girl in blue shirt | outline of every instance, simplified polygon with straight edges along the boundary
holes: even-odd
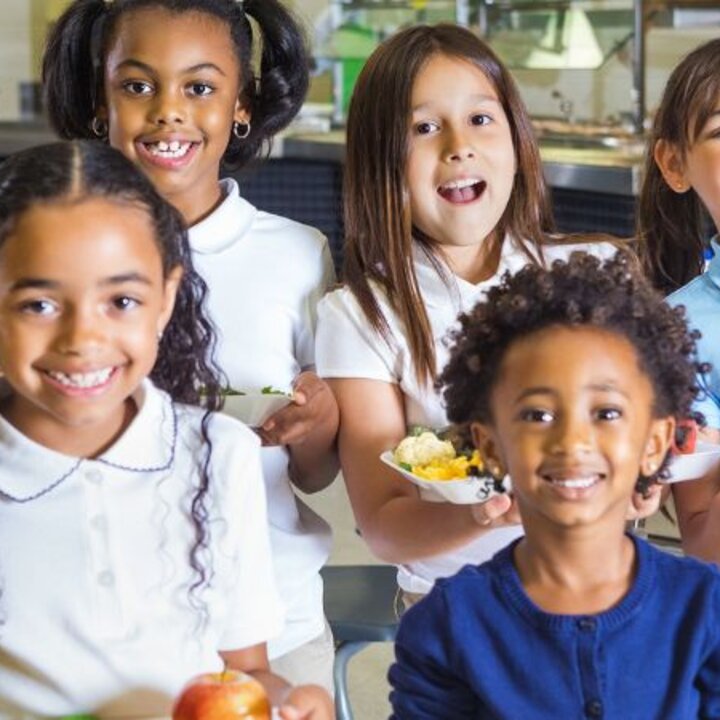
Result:
[[[604,262],[585,254],[574,254],[568,262],[556,261],[549,271],[530,265],[489,292],[487,299],[462,317],[450,361],[440,378],[451,421],[467,427],[493,475],[509,475],[526,534],[482,566],[467,566],[455,576],[437,583],[431,594],[404,615],[396,642],[397,661],[390,670],[394,718],[480,718],[487,719],[622,718],[626,720],[682,720],[720,716],[720,574],[712,566],[666,554],[625,532],[627,503],[635,490],[643,490],[665,476],[676,418],[686,417],[696,393],[695,341],[680,312],[669,307],[622,255]]]
[[[703,390],[693,408],[705,416],[706,426],[700,433],[700,440],[720,444],[720,265],[720,248],[717,235],[708,245],[707,238],[711,225],[720,233],[720,65],[720,38],[703,44],[683,59],[670,76],[655,118],[649,143],[638,213],[638,242],[645,269],[655,285],[669,294],[668,301],[673,305],[683,305],[691,322],[703,335],[698,342],[698,356],[710,366],[699,380]],[[720,563],[720,463],[700,481],[673,484],[673,493],[684,550],[688,553]]]

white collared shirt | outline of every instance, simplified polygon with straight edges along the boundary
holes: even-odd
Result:
[[[361,378],[378,380],[398,385],[402,391],[407,425],[440,428],[447,426],[448,420],[441,396],[432,386],[418,382],[402,322],[390,307],[383,293],[376,293],[380,307],[389,325],[390,343],[386,342],[369,324],[353,293],[346,286],[327,294],[318,307],[318,329],[316,345],[316,361],[319,374],[325,378]],[[444,279],[425,253],[417,247],[414,252],[415,270],[421,294],[431,326],[438,368],[442,370],[449,358],[449,349],[443,342],[449,330],[454,327],[459,313],[469,311],[506,272],[515,273],[529,262],[527,256],[509,236],[503,243],[498,269],[492,278],[475,285],[447,271]],[[520,527],[493,530],[458,550],[399,567],[398,582],[405,591],[424,594],[429,591],[435,579],[452,575],[466,564],[478,564],[487,560],[522,532]],[[543,246],[543,255],[546,263],[567,258],[573,251],[580,250],[604,257],[614,254],[615,248],[608,243],[595,244]]]
[[[314,345],[317,303],[335,278],[327,240],[319,231],[291,220],[258,210],[240,196],[235,180],[225,179],[221,183],[225,199],[209,216],[189,230],[194,265],[209,286],[208,309],[218,334],[217,362],[235,390],[256,390],[268,385],[287,391],[300,371],[314,367]],[[289,455],[285,447],[262,447],[262,465],[266,486],[271,543],[279,590],[285,603],[286,625],[281,635],[267,646],[270,659],[277,658],[322,634],[324,627],[322,584],[319,571],[329,556],[331,540],[330,527],[295,495],[288,473]]]
[[[187,594],[196,577],[189,565],[189,553],[196,539],[188,510],[199,481],[198,464],[205,453],[199,429],[204,410],[174,404],[147,380],[135,396],[139,412],[119,440],[99,458],[90,460],[67,456],[36,444],[0,417],[0,717],[51,716],[85,712],[104,717],[168,715],[171,701],[188,679],[201,672],[223,669],[218,651],[244,648],[266,641],[281,629],[282,613],[272,574],[258,438],[242,424],[224,415],[214,415],[208,425],[212,444],[210,492],[207,501],[211,549],[201,557],[205,567],[212,561],[212,581],[197,597]],[[208,615],[204,626],[202,613],[190,603],[198,598]]]

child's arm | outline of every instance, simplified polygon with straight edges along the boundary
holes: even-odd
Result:
[[[293,483],[304,493],[318,492],[328,486],[336,476],[339,469],[336,444],[339,416],[337,404],[329,386],[312,371],[307,371],[300,374],[295,381],[293,403],[273,415],[259,431],[265,445],[287,445],[290,453],[290,476]]]
[[[452,666],[451,654],[457,650],[450,628],[451,610],[440,593],[434,591],[403,616],[395,644],[396,662],[391,666],[388,677],[392,687],[390,698],[393,711],[392,720],[436,720],[440,718],[452,718],[458,720],[484,717],[479,699],[466,684]],[[471,642],[470,638],[465,638],[465,642]],[[488,652],[490,648],[484,648],[483,652]]]
[[[672,489],[684,553],[712,562],[720,563],[720,467],[716,466],[712,471],[696,481],[686,481],[673,484]],[[698,436],[706,442],[720,444],[720,429],[703,429]]]
[[[280,717],[284,720],[332,720],[334,716],[333,702],[327,692],[319,686],[309,685],[291,687],[284,679],[270,671],[265,644],[259,644],[245,649],[219,652],[227,668],[242,671],[252,676],[262,684],[272,705],[280,709]]]
[[[465,505],[426,502],[420,499],[416,487],[379,460],[380,454],[396,445],[407,434],[402,392],[398,386],[384,381],[360,379],[333,379],[328,381],[337,398],[342,420],[339,435],[339,448],[342,469],[356,521],[365,540],[379,558],[392,563],[403,563],[451,551],[469,542],[493,527],[520,522],[514,505],[508,496],[496,496],[485,504]]]

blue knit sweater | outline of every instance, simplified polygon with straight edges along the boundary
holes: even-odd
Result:
[[[396,643],[396,662],[391,668],[393,718],[405,720],[479,718],[486,720],[577,720],[600,717],[609,720],[688,720],[698,718],[720,718],[720,573],[715,567],[690,559],[675,558],[634,537],[639,568],[632,588],[619,604],[606,612],[587,616],[554,615],[541,611],[526,595],[512,560],[514,542],[482,566],[466,566],[454,577],[437,582],[432,592],[403,616]]]

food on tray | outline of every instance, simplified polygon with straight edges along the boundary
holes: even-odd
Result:
[[[242,391],[228,388],[223,391],[223,394],[227,396],[243,396],[252,394],[271,395],[275,395],[288,397],[292,397],[292,393],[275,388],[271,385],[266,385],[258,391]]]
[[[440,438],[436,433],[428,430],[421,430],[416,434],[412,434],[403,439],[393,452],[393,459],[402,468],[425,480],[453,480],[482,475],[484,466],[478,451],[473,449],[458,451],[452,441]]]

